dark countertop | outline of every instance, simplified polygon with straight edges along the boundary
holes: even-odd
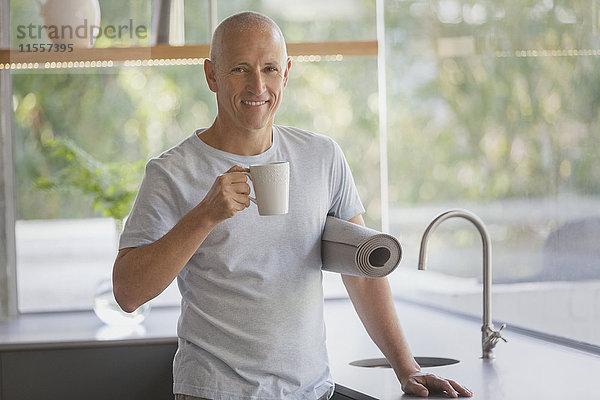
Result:
[[[414,355],[453,358],[460,360],[459,364],[424,369],[454,379],[473,390],[475,399],[587,399],[600,398],[595,379],[600,367],[599,356],[532,338],[507,329],[503,332],[509,343],[500,342],[495,350],[495,360],[481,360],[480,323],[397,300],[396,307]],[[119,343],[173,342],[179,310],[175,308],[154,308],[140,329],[130,331],[107,328],[92,312],[35,314],[25,314],[8,321],[0,322],[0,350],[37,347],[97,346]],[[380,352],[370,340],[348,300],[335,300],[325,302],[328,344],[332,372],[335,382],[382,400],[409,399],[414,397],[404,395],[392,370],[357,367],[348,364],[355,360],[381,357]]]

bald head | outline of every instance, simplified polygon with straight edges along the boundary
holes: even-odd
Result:
[[[284,61],[287,57],[287,54],[284,37],[278,25],[270,18],[262,14],[250,11],[246,11],[231,16],[222,21],[216,28],[211,40],[210,51],[210,59],[214,64],[218,64],[227,46],[227,39],[233,35],[242,35],[250,31],[268,33],[272,35],[281,41],[283,50],[282,58]]]

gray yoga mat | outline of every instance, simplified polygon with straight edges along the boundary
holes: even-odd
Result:
[[[323,270],[349,275],[376,278],[383,277],[391,273],[398,265],[402,256],[402,249],[398,240],[393,236],[334,217],[328,215],[322,238],[322,256]]]

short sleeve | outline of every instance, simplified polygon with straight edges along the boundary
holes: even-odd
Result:
[[[152,243],[166,234],[177,223],[180,218],[177,205],[177,188],[174,181],[156,160],[150,160],[146,166],[145,173],[131,212],[126,221],[119,243],[119,249],[134,247],[138,247]]]
[[[330,208],[328,214],[342,219],[347,220],[359,214],[363,214],[365,210],[362,203],[349,166],[340,147],[337,143],[333,142],[332,175],[332,183],[330,195]]]

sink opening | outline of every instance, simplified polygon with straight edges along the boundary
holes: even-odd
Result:
[[[423,368],[432,367],[443,366],[455,364],[459,362],[459,360],[449,358],[431,357],[415,357],[415,359],[419,365]],[[366,359],[354,361],[349,364],[351,365],[360,367],[371,368],[392,368],[386,358],[374,358],[372,359]]]

